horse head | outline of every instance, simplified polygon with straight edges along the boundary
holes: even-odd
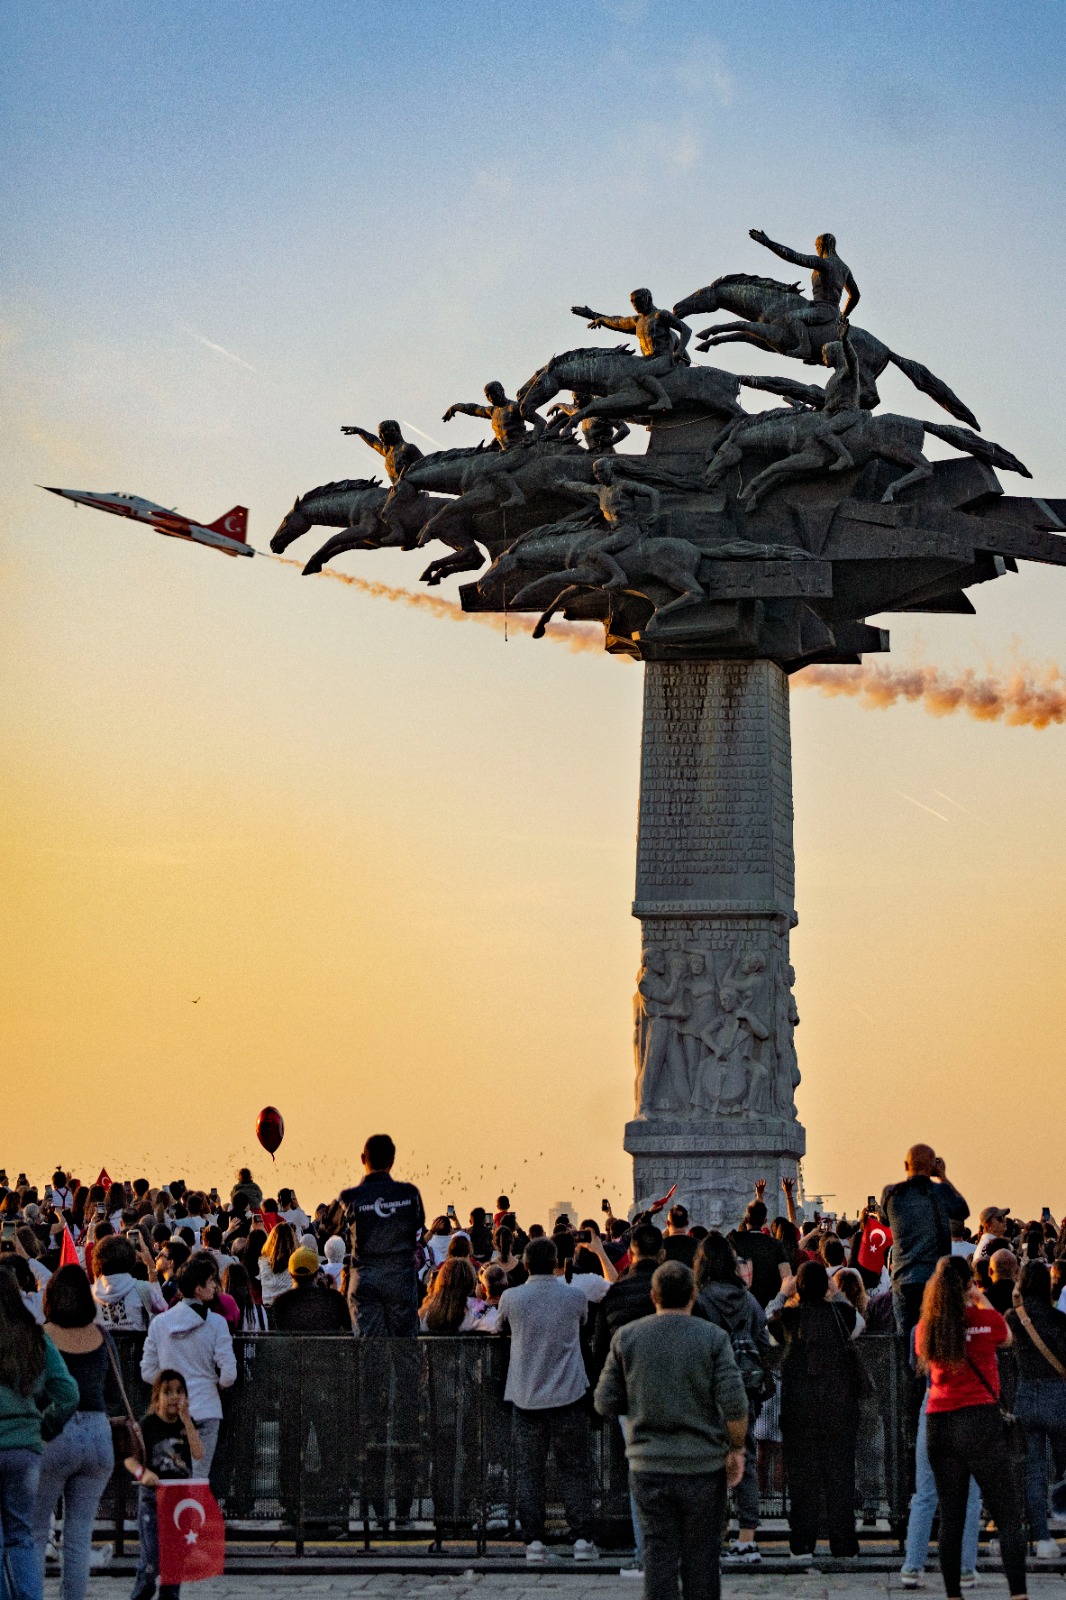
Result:
[[[752,315],[770,303],[776,303],[782,297],[803,297],[798,283],[790,284],[760,275],[733,273],[717,278],[709,285],[676,303],[672,308],[675,315],[683,318],[724,309],[740,315]]]
[[[270,550],[277,554],[283,553],[293,541],[304,533],[313,525],[312,520],[301,509],[301,499],[298,497],[290,511],[284,518],[270,541]]]

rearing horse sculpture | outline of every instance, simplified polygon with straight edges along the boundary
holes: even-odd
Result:
[[[724,309],[746,320],[713,326],[700,334],[697,350],[728,342],[745,342],[785,355],[794,354],[795,342],[789,320],[801,306],[810,305],[797,286],[762,276],[736,273],[721,277],[673,305],[673,312],[682,318]],[[861,404],[872,411],[879,401],[875,380],[890,363],[903,372],[912,383],[957,419],[980,431],[976,417],[946,384],[921,363],[898,354],[866,330],[851,327],[850,336],[861,370]],[[807,326],[816,351],[806,359],[809,365],[819,362],[824,343],[840,337],[838,323],[827,323],[823,331]]]

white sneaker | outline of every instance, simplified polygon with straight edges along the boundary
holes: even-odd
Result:
[[[597,1548],[592,1541],[579,1539],[574,1542],[573,1559],[578,1562],[587,1562],[597,1560],[599,1555]]]
[[[539,1540],[532,1540],[525,1546],[525,1558],[528,1563],[544,1563],[547,1558],[547,1551],[543,1542]]]
[[[814,1560],[814,1555],[810,1552],[795,1553],[790,1551],[789,1556],[789,1560],[792,1565],[796,1567],[808,1567],[812,1565]]]
[[[1062,1554],[1057,1542],[1050,1538],[1036,1541],[1034,1552],[1036,1559],[1041,1561],[1050,1560],[1058,1560]]]
[[[915,1569],[904,1566],[899,1573],[901,1585],[904,1589],[918,1589],[924,1587],[924,1569]]]
[[[755,1542],[741,1542],[737,1540],[732,1540],[729,1545],[726,1553],[729,1558],[740,1562],[746,1565],[754,1565],[761,1563],[761,1554]]]
[[[634,1565],[634,1566],[622,1568],[619,1571],[618,1576],[623,1579],[643,1580],[644,1572],[641,1566]]]
[[[975,1570],[963,1571],[960,1574],[960,1587],[964,1589],[976,1587],[978,1582],[978,1576]]]

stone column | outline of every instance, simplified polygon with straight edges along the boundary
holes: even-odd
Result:
[[[639,1208],[666,1193],[674,1182],[695,1223],[734,1227],[763,1176],[771,1217],[783,1208],[782,1176],[796,1177],[806,1138],[795,1112],[796,1061],[789,933],[795,921],[788,679],[784,672],[769,660],[646,663],[635,912],[642,925],[642,963],[635,1000],[636,1112],[626,1127],[625,1148],[633,1156],[635,1201]]]

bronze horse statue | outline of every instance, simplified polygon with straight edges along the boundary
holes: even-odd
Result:
[[[728,342],[746,342],[787,356],[794,353],[799,343],[792,320],[799,309],[811,305],[796,285],[752,274],[736,273],[721,277],[673,305],[673,312],[681,318],[724,309],[745,320],[708,327],[699,337],[698,350]],[[946,384],[921,363],[896,353],[868,331],[852,327],[849,332],[861,373],[861,405],[871,411],[879,402],[876,379],[890,363],[903,372],[912,383],[957,419],[980,432],[978,420]],[[809,365],[821,362],[824,345],[841,337],[839,320],[827,321],[820,329],[804,324],[813,352],[804,358]]]

